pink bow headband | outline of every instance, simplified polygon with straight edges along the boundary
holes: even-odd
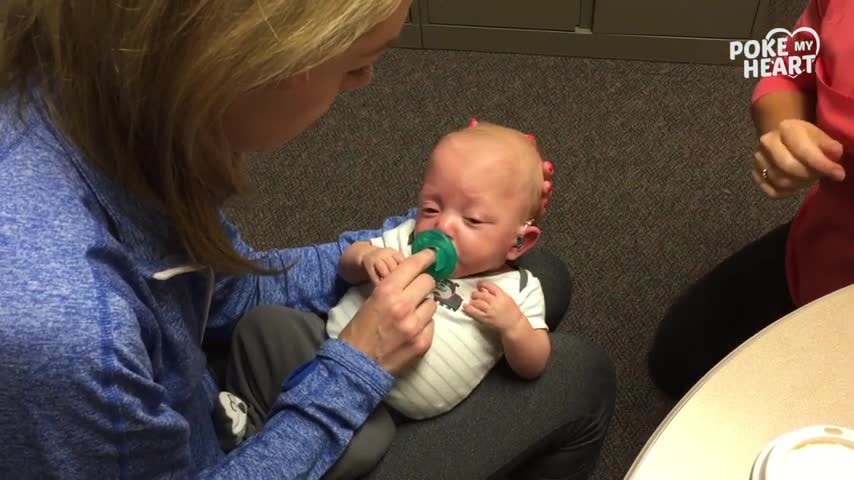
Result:
[[[553,187],[553,181],[554,167],[551,161],[544,161],[543,166],[544,184],[543,189],[542,212],[543,215],[549,203]],[[477,127],[479,123],[476,118],[472,118],[468,124],[469,128]],[[536,139],[534,135],[530,133],[526,133],[525,135],[532,143],[536,144]]]

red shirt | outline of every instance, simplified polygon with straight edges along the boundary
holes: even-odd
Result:
[[[783,76],[763,78],[757,85],[752,96],[752,102],[771,92],[786,89],[798,89],[816,95],[816,125],[844,146],[842,165],[846,172],[846,180],[839,182],[829,179],[823,179],[809,191],[792,224],[789,234],[786,263],[788,286],[795,305],[800,306],[854,282],[854,31],[854,0],[811,0],[795,26],[809,26],[818,33],[821,42],[814,70],[811,74],[804,73],[793,79]]]

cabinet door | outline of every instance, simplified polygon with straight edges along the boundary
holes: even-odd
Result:
[[[751,36],[751,31],[759,0],[595,0],[592,32],[606,34],[625,34],[719,38],[747,38]]]
[[[421,33],[421,27],[418,18],[418,0],[414,0],[412,4],[410,11],[404,24],[399,37],[394,46],[396,47],[411,48],[419,48],[422,46]]]
[[[510,0],[420,0],[426,4],[426,19],[421,22],[434,24],[531,29],[572,31],[579,24],[581,0],[532,0],[528,1]]]

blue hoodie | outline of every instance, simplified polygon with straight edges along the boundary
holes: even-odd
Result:
[[[352,242],[372,238],[412,216],[387,219],[382,230],[344,233],[336,242],[302,248],[272,251],[264,257],[270,266],[295,265],[284,276],[215,276],[207,267],[188,264],[187,259],[166,249],[175,234],[162,217],[125,193],[89,165],[53,130],[40,109],[30,105],[19,118],[15,100],[0,103],[0,380],[0,429],[5,447],[0,459],[0,478],[213,478],[244,479],[319,478],[339,457],[354,432],[390,389],[394,379],[373,361],[341,341],[328,341],[322,346],[313,368],[282,392],[264,429],[227,455],[219,448],[211,414],[217,388],[208,372],[200,344],[204,335],[230,336],[238,319],[258,304],[280,304],[307,311],[326,312],[344,292],[336,273],[341,252]],[[251,258],[263,258],[240,240],[235,228],[223,220],[238,251]]]

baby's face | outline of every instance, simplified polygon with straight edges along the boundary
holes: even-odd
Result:
[[[419,197],[418,212],[415,229],[416,233],[436,228],[451,237],[460,260],[452,277],[459,278],[494,270],[505,264],[529,214],[530,206],[531,181],[536,181],[515,155],[508,155],[507,145],[488,137],[456,134],[445,138],[435,149],[431,157]]]

